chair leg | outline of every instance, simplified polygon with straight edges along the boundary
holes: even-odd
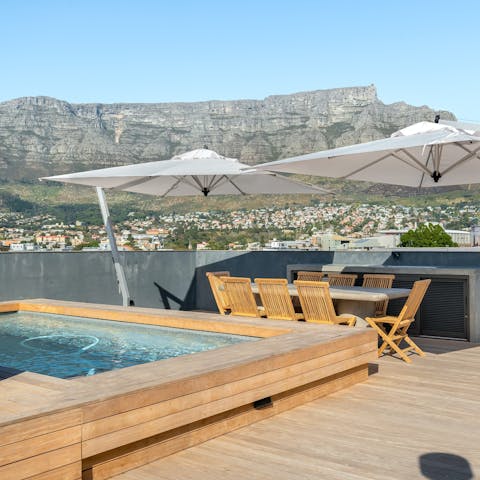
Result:
[[[413,350],[420,356],[425,356],[425,353],[421,349],[409,336],[407,332],[409,327],[409,325],[407,325],[399,329],[399,333],[403,337],[396,342],[399,347],[402,340],[404,340],[409,346],[409,350]]]
[[[404,350],[399,346],[401,342],[404,338],[399,338],[401,339],[395,340],[389,339],[390,354],[394,354],[392,352],[393,349],[406,363],[412,363],[412,360],[406,355]]]
[[[381,324],[376,323],[373,318],[366,317],[365,319],[370,326],[374,329],[383,341],[383,342],[381,346],[378,350],[378,356],[380,357],[385,349],[388,345],[388,339],[386,331]]]
[[[419,356],[425,356],[425,352],[407,335],[404,339],[414,350]]]
[[[387,331],[383,327],[379,325],[380,330],[382,331],[383,335],[381,333],[380,335],[383,340],[383,342],[378,351],[378,355],[381,356],[386,348],[389,347],[389,339]]]
[[[385,329],[382,325],[375,322],[374,319],[366,318],[367,322],[375,329],[383,341],[382,345],[378,350],[378,356],[380,357],[387,347],[390,349],[390,354],[396,353],[407,363],[411,363],[412,361],[405,353],[400,347],[399,344],[402,341],[403,337],[394,341],[392,337],[395,335],[395,331],[392,327],[388,335]]]

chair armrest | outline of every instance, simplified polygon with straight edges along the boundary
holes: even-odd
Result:
[[[348,315],[345,314],[338,316],[334,319],[334,323],[337,324],[345,324],[351,327],[355,326],[356,322],[356,317],[352,315]]]
[[[398,317],[392,316],[386,316],[382,317],[367,317],[366,319],[367,321],[371,321],[375,323],[384,323],[393,324],[397,322],[398,321]]]

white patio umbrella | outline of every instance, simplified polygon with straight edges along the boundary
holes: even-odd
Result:
[[[255,166],[260,170],[295,173],[362,181],[420,187],[446,186],[463,184],[480,183],[480,128],[474,125],[451,122],[434,123],[428,122],[420,122],[398,131],[389,138],[284,159]]]
[[[41,178],[44,180],[51,180],[67,183],[92,186],[159,196],[163,197],[170,196],[210,195],[255,194],[296,194],[303,193],[308,194],[329,193],[324,189],[306,184],[271,172],[259,171],[232,158],[227,158],[211,150],[205,149],[199,149],[175,156],[169,160],[150,162]]]
[[[223,157],[210,149],[198,149],[174,157],[170,160],[150,162],[62,175],[41,178],[41,179],[96,187],[98,197],[112,252],[112,256],[124,306],[132,304],[123,268],[120,261],[103,188],[155,195],[162,197],[170,196],[211,195],[282,194],[329,194],[327,190],[300,182],[268,171],[259,171],[235,159]]]

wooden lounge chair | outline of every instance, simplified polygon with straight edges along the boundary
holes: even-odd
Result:
[[[323,272],[311,271],[298,271],[297,274],[297,280],[317,281],[321,281],[325,278],[325,273]]]
[[[261,317],[264,310],[257,306],[251,286],[251,282],[250,278],[238,277],[220,277],[224,284],[225,291],[227,296],[230,309],[232,315],[246,316],[251,317]]]
[[[255,281],[258,287],[262,305],[264,307],[267,318],[283,320],[303,320],[304,318],[303,314],[297,313],[295,312],[294,307],[287,285],[287,280],[282,278],[256,278]]]
[[[396,275],[380,274],[364,274],[362,286],[369,288],[391,288]],[[376,302],[375,305],[375,317],[381,317],[386,315],[388,304],[388,298],[387,300]]]
[[[230,312],[230,308],[227,296],[225,292],[223,281],[222,282],[221,277],[226,277],[230,276],[230,272],[226,271],[219,271],[217,272],[207,272],[206,275],[208,279],[214,298],[216,302],[219,312],[223,315]]]
[[[355,326],[356,321],[356,316],[337,316],[333,304],[329,289],[329,284],[326,282],[302,281],[296,280],[294,283],[297,289],[305,320],[309,322],[328,324]]]
[[[353,274],[345,274],[331,273],[327,273],[327,281],[330,286],[354,286],[356,280],[359,275]]]
[[[409,337],[407,332],[410,325],[414,320],[414,317],[418,310],[428,287],[431,281],[430,279],[426,279],[415,282],[402,310],[398,316],[387,316],[376,318],[367,317],[366,320],[371,327],[375,329],[383,341],[378,351],[379,357],[387,349],[392,356],[396,352],[406,363],[411,363],[411,359],[405,354],[409,351],[412,350],[422,357],[426,354]],[[405,348],[401,348],[400,345],[403,340],[409,345]]]

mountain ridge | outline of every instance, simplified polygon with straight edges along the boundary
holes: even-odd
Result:
[[[456,119],[452,113],[430,109],[426,106],[412,106],[400,101],[387,105],[379,100],[375,85],[363,87],[352,87],[310,91],[281,95],[271,95],[263,99],[221,100],[209,100],[197,102],[141,103],[74,103],[45,96],[23,97],[0,103],[0,176],[10,181],[32,181],[42,176],[171,158],[173,155],[206,145],[217,152],[249,164],[255,164],[333,147],[383,138],[394,131],[421,120],[433,120],[435,113],[446,119]]]

